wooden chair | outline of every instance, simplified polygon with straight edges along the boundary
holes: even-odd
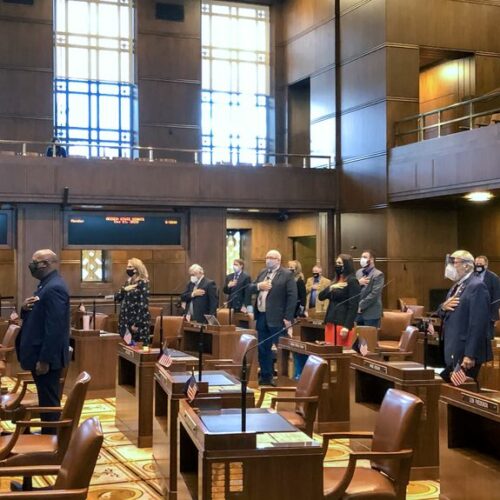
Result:
[[[417,298],[413,297],[401,297],[397,299],[398,309],[403,312],[406,311],[406,306],[411,305],[415,305],[419,304]]]
[[[308,358],[296,387],[260,387],[260,396],[257,406],[261,407],[266,393],[271,392],[293,392],[294,396],[278,397],[273,397],[271,401],[271,408],[276,409],[276,403],[295,403],[295,410],[285,411],[279,411],[280,415],[287,419],[290,423],[312,437],[314,422],[316,416],[322,384],[328,368],[327,362],[318,356],[310,355]]]
[[[163,341],[167,341],[168,347],[178,349],[182,338],[182,326],[184,320],[182,316],[163,316]],[[154,326],[152,347],[160,347],[160,342],[161,316],[158,316],[155,321],[155,326]]]
[[[210,359],[205,362],[206,369],[219,370],[226,370],[238,378],[240,378],[243,359],[244,355],[248,350],[247,361],[247,365],[248,373],[252,374],[254,372],[253,367],[257,349],[254,348],[257,344],[257,340],[255,336],[247,334],[242,334],[238,343],[232,359]],[[255,375],[249,377],[250,380],[255,380]]]
[[[12,376],[18,372],[20,367],[15,352],[15,343],[21,327],[12,323],[8,328],[1,344],[0,345],[0,376]]]
[[[87,498],[89,485],[91,480],[103,441],[103,432],[99,421],[94,417],[83,422],[74,433],[64,457],[60,465],[45,465],[39,464],[19,466],[0,467],[0,477],[17,476],[30,477],[40,475],[57,475],[55,484],[47,490],[12,492],[0,493],[0,499],[10,500],[17,499],[22,500],[43,499],[52,500],[56,499],[83,500]]]
[[[410,325],[413,314],[412,312],[390,311],[384,311],[379,331],[379,340],[394,340],[399,341],[402,331],[406,329],[406,327]]]
[[[407,305],[406,307],[406,311],[410,311],[413,313],[412,318],[413,319],[418,318],[422,318],[424,315],[425,311],[425,307],[421,305]]]
[[[326,456],[330,439],[372,439],[371,451],[351,452],[347,467],[325,467],[323,475],[324,498],[332,500],[368,500],[372,498],[376,500],[404,500],[406,496],[406,489],[409,479],[413,450],[418,438],[418,426],[423,406],[423,402],[414,395],[390,388],[384,398],[377,416],[374,432],[336,432],[323,434],[323,451]],[[356,467],[357,460],[370,460],[370,468]]]
[[[25,414],[22,420],[17,420],[15,431],[11,434],[0,436],[0,467],[18,466],[57,465],[61,464],[68,448],[72,436],[79,422],[87,391],[91,378],[87,372],[82,372],[78,377],[63,407],[32,407],[25,410]],[[51,428],[57,428],[57,435],[46,435],[24,434],[25,430],[32,427]],[[31,420],[32,416],[38,416],[42,413],[51,413],[53,412],[61,412],[60,419],[56,421],[44,422]]]
[[[391,341],[384,341],[380,342],[376,350],[379,353],[385,358],[397,358],[403,360],[407,360],[413,357],[416,349],[418,334],[418,328],[410,325],[403,332],[398,343]]]
[[[229,308],[220,308],[219,310],[218,308],[216,315],[218,320],[221,325],[228,325],[230,324],[229,319]]]

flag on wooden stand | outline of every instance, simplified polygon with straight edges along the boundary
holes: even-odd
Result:
[[[124,342],[128,345],[131,345],[132,343],[132,335],[130,332],[128,328],[127,328],[125,333],[123,337]]]
[[[184,393],[185,393],[190,403],[191,402],[195,399],[195,398],[198,392],[198,386],[193,372],[190,377],[186,382],[184,389]]]
[[[172,358],[170,354],[170,352],[167,346],[165,345],[158,360],[158,363],[162,366],[166,368],[169,368],[172,364]]]
[[[467,379],[467,377],[463,369],[458,362],[450,376],[450,378],[451,382],[457,387],[465,383]]]

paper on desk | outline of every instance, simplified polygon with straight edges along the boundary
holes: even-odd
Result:
[[[308,442],[312,439],[304,433],[300,431],[296,431],[294,432],[286,432],[270,433],[270,436],[278,443],[291,443]]]

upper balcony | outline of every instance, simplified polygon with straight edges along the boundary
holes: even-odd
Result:
[[[397,146],[390,151],[388,170],[388,197],[391,202],[464,193],[478,188],[491,189],[500,188],[500,92],[494,92],[487,95],[448,106],[410,117],[395,124],[394,142]]]

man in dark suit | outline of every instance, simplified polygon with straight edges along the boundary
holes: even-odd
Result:
[[[55,407],[60,406],[59,381],[62,369],[69,363],[70,305],[68,288],[57,270],[58,259],[55,253],[47,248],[34,253],[29,268],[33,277],[40,281],[39,285],[33,295],[25,300],[22,307],[21,317],[23,321],[21,330],[16,340],[16,347],[18,358],[23,369],[31,371],[37,388],[39,403],[40,407]],[[58,420],[60,415],[56,413],[41,413],[41,421],[51,421]],[[41,433],[48,434],[56,434],[56,429],[44,428]]]
[[[223,291],[228,296],[227,301],[227,306],[237,312],[246,312],[246,308],[250,303],[251,297],[249,287],[251,280],[250,276],[244,272],[244,261],[240,259],[235,259],[233,262],[233,273],[231,273],[226,276]]]
[[[201,323],[208,323],[204,315],[215,315],[218,303],[218,292],[215,282],[205,277],[203,268],[197,264],[192,264],[189,269],[190,281],[185,292],[181,296],[181,301],[186,304],[185,309],[187,319]]]
[[[261,271],[254,283],[250,286],[251,292],[256,293],[255,314],[259,345],[258,350],[260,373],[259,381],[260,385],[273,385],[273,366],[272,347],[273,343],[277,344],[280,336],[286,334],[286,328],[291,326],[297,304],[297,287],[292,273],[281,266],[281,254],[276,250],[270,250],[266,256],[266,268]]]
[[[445,272],[445,276],[455,282],[454,286],[449,291],[446,299],[441,306],[440,314],[443,320],[444,349],[446,368],[441,375],[448,382],[451,373],[458,363],[462,367],[467,376],[477,379],[481,364],[492,359],[491,343],[488,337],[490,316],[490,297],[486,286],[474,273],[474,258],[470,253],[464,250],[457,250],[448,259]]]
[[[490,297],[490,303],[491,305],[490,310],[491,314],[490,319],[490,338],[493,339],[494,335],[494,323],[499,320],[500,298],[500,278],[493,272],[488,269],[489,262],[487,257],[483,255],[475,257],[475,273],[483,282],[487,287]]]

